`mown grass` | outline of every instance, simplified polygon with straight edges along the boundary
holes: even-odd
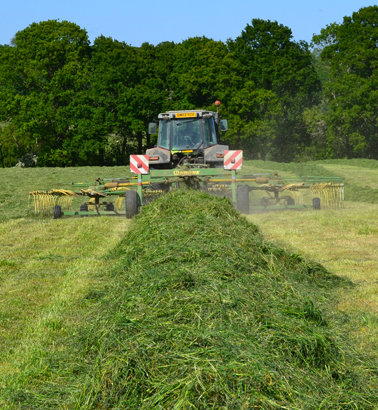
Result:
[[[0,220],[7,220],[17,218],[21,218],[33,215],[33,206],[29,207],[28,198],[30,191],[46,190],[63,188],[70,189],[71,182],[84,182],[95,183],[96,178],[110,178],[123,177],[130,174],[129,167],[78,167],[76,168],[12,168],[0,169]],[[85,201],[81,198],[74,203],[78,211],[78,204]]]
[[[281,175],[317,176],[321,175],[328,176],[334,175],[328,171],[323,167],[315,162],[293,163],[280,163],[271,161],[253,160],[243,161],[243,171],[252,172],[256,169],[256,170],[264,172],[277,172]]]
[[[354,166],[362,168],[367,168],[378,169],[378,161],[373,159],[332,159],[328,160],[322,160],[316,161],[314,162],[322,165],[324,164],[341,165],[350,166]]]
[[[258,224],[265,237],[280,246],[322,263],[327,269],[340,276],[352,280],[355,285],[353,292],[345,292],[341,290],[338,295],[339,301],[336,307],[337,311],[346,314],[351,322],[349,332],[357,345],[374,355],[378,353],[378,255],[378,205],[369,205],[361,203],[347,203],[344,210],[323,210],[316,212],[279,212],[272,214],[249,215],[246,219]]]
[[[348,317],[334,312],[338,302],[338,292],[353,292],[350,283],[330,273],[319,264],[307,261],[297,253],[289,251],[265,241],[256,226],[249,223],[233,209],[228,200],[196,192],[175,191],[150,204],[131,224],[123,239],[106,258],[100,260],[100,275],[90,270],[94,285],[68,300],[58,298],[53,305],[58,307],[56,316],[40,321],[35,336],[11,355],[7,374],[1,379],[3,408],[65,408],[218,409],[260,408],[265,409],[308,409],[321,408],[344,409],[373,409],[378,405],[376,376],[377,363],[369,353],[353,345],[347,333],[350,325]],[[83,269],[70,271],[71,285],[76,274],[83,274]],[[55,332],[55,338],[45,337],[46,332]]]
[[[257,231],[235,215],[233,210],[225,212],[229,221],[215,215],[225,204],[212,203],[210,215],[201,215],[206,203],[193,208],[200,217],[186,219],[188,200],[176,203],[174,211],[167,202],[151,212],[150,216],[158,210],[159,220],[142,219],[142,231],[134,221],[132,230],[109,260],[102,257],[116,244],[130,224],[122,218],[87,218],[54,220],[31,217],[27,207],[27,194],[32,189],[60,188],[63,182],[93,180],[98,177],[127,176],[127,169],[98,168],[56,169],[56,174],[48,174],[49,170],[35,169],[31,177],[24,169],[0,170],[0,175],[13,176],[0,192],[0,409],[79,408],[136,408],[137,399],[141,408],[192,408],[197,399],[197,408],[303,408],[378,408],[375,396],[378,330],[377,323],[377,208],[373,205],[347,202],[344,210],[289,212],[248,216],[275,245],[266,244]],[[323,174],[327,164],[316,163],[317,169],[269,163],[246,161],[246,172],[278,172],[282,174]],[[348,177],[347,163],[327,172],[347,177],[347,184],[354,184],[356,174],[367,176],[375,166],[353,165],[355,172]],[[333,272],[354,282],[353,288],[338,280],[330,285],[323,279],[333,277],[317,265],[305,261],[301,255],[320,262]],[[319,278],[298,279],[312,266],[318,269]],[[197,226],[198,237],[187,231],[190,225]],[[365,202],[374,202],[369,185]],[[257,273],[250,267],[258,260],[262,261]],[[15,193],[4,202],[3,192]],[[173,216],[169,221],[163,217],[170,209]],[[168,253],[166,261],[155,255]],[[374,183],[374,174],[370,174],[368,185]],[[128,242],[126,238],[140,240],[138,244]],[[253,274],[242,275],[245,267]],[[140,249],[145,258],[137,257]],[[217,252],[212,259],[209,250]]]
[[[358,167],[351,165],[327,164],[322,164],[322,166],[330,172],[339,174],[348,179],[348,181],[358,186],[372,188],[376,190],[378,189],[378,179],[377,181],[378,168],[364,168]]]
[[[47,350],[52,355],[64,348],[64,341],[78,323],[83,321],[83,310],[91,300],[85,298],[96,283],[95,274],[107,265],[101,257],[121,239],[129,222],[123,218],[117,218],[116,223],[110,224],[108,218],[83,218],[62,220],[42,219],[20,219],[0,222],[0,382],[1,390],[5,387],[3,383],[7,380],[8,394],[0,393],[0,409],[28,408],[22,397],[28,397],[28,390],[20,392],[20,387],[31,380],[38,385],[40,395],[49,383],[43,374],[34,372]],[[52,392],[55,408],[60,408],[60,396]],[[13,398],[11,402],[4,402],[8,395]],[[48,366],[43,371],[48,374]],[[54,382],[60,384],[57,377]],[[36,408],[45,408],[43,404]]]

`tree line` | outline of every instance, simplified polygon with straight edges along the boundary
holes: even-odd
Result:
[[[221,100],[220,115],[229,120],[229,130],[221,137],[233,148],[242,148],[247,158],[281,161],[294,161],[329,158],[378,158],[377,122],[378,106],[378,76],[375,69],[378,64],[378,6],[364,7],[338,24],[330,24],[314,37],[311,46],[303,41],[295,42],[290,28],[270,20],[253,19],[237,38],[222,42],[203,37],[190,38],[179,43],[164,42],[155,46],[146,42],[137,48],[108,37],[100,36],[91,45],[86,31],[74,23],[54,20],[35,23],[16,33],[10,45],[0,45],[0,164],[4,167],[13,166],[20,160],[27,165],[50,166],[126,165],[130,154],[142,152],[156,143],[156,137],[146,134],[148,123],[155,120],[160,111],[201,108],[215,110],[214,100]]]

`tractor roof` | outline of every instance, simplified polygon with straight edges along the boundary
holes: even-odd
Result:
[[[164,113],[160,113],[158,116],[159,119],[171,119],[178,118],[203,117],[207,118],[215,115],[216,114],[212,111],[204,110],[184,110],[180,111],[168,111]]]

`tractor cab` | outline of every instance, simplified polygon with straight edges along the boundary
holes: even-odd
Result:
[[[170,111],[159,114],[159,128],[157,145],[153,148],[146,151],[149,156],[149,161],[150,167],[157,169],[169,169],[188,164],[208,164],[211,168],[223,163],[224,150],[228,150],[228,146],[220,144],[220,138],[218,127],[217,113],[205,110],[192,110],[190,111]],[[227,131],[227,120],[221,120],[219,126],[222,131]],[[149,128],[149,133],[152,134],[156,133],[156,123],[150,123]]]

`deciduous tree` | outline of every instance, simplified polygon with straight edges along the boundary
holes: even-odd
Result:
[[[334,23],[321,30],[321,33],[313,38],[313,42],[321,49],[321,58],[330,68],[330,75],[329,80],[325,85],[324,94],[330,110],[323,116],[327,126],[327,142],[330,155],[338,157],[357,157],[378,158],[378,18],[378,6],[361,8],[350,17],[344,17],[343,23],[339,24]]]
[[[265,95],[262,91],[254,94],[260,98],[263,94],[268,97],[269,104],[263,103],[257,117],[256,110],[251,110],[249,116],[245,116],[246,127],[242,134],[243,138],[248,138],[249,123],[257,122],[252,128],[256,128],[258,121],[263,121],[261,134],[269,121],[270,134],[269,150],[271,158],[282,161],[291,161],[309,141],[309,137],[302,116],[304,109],[315,105],[320,87],[320,83],[312,64],[312,57],[307,44],[303,41],[295,42],[290,28],[269,20],[253,19],[236,39],[227,41],[229,48],[238,62],[237,66],[238,72],[244,83],[253,83],[256,90],[266,90]],[[273,102],[279,101],[280,109]],[[262,147],[261,153],[267,149]]]
[[[1,113],[2,119],[12,123],[15,137],[26,151],[37,153],[39,165],[66,165],[66,157],[63,164],[56,153],[65,154],[69,159],[68,164],[85,162],[89,152],[93,151],[92,143],[82,144],[70,144],[78,139],[72,104],[77,94],[88,86],[88,80],[86,67],[90,51],[87,33],[77,25],[66,21],[49,20],[41,23],[34,23],[25,29],[16,33],[13,42],[14,46],[3,48],[0,53],[0,96],[3,108]]]

